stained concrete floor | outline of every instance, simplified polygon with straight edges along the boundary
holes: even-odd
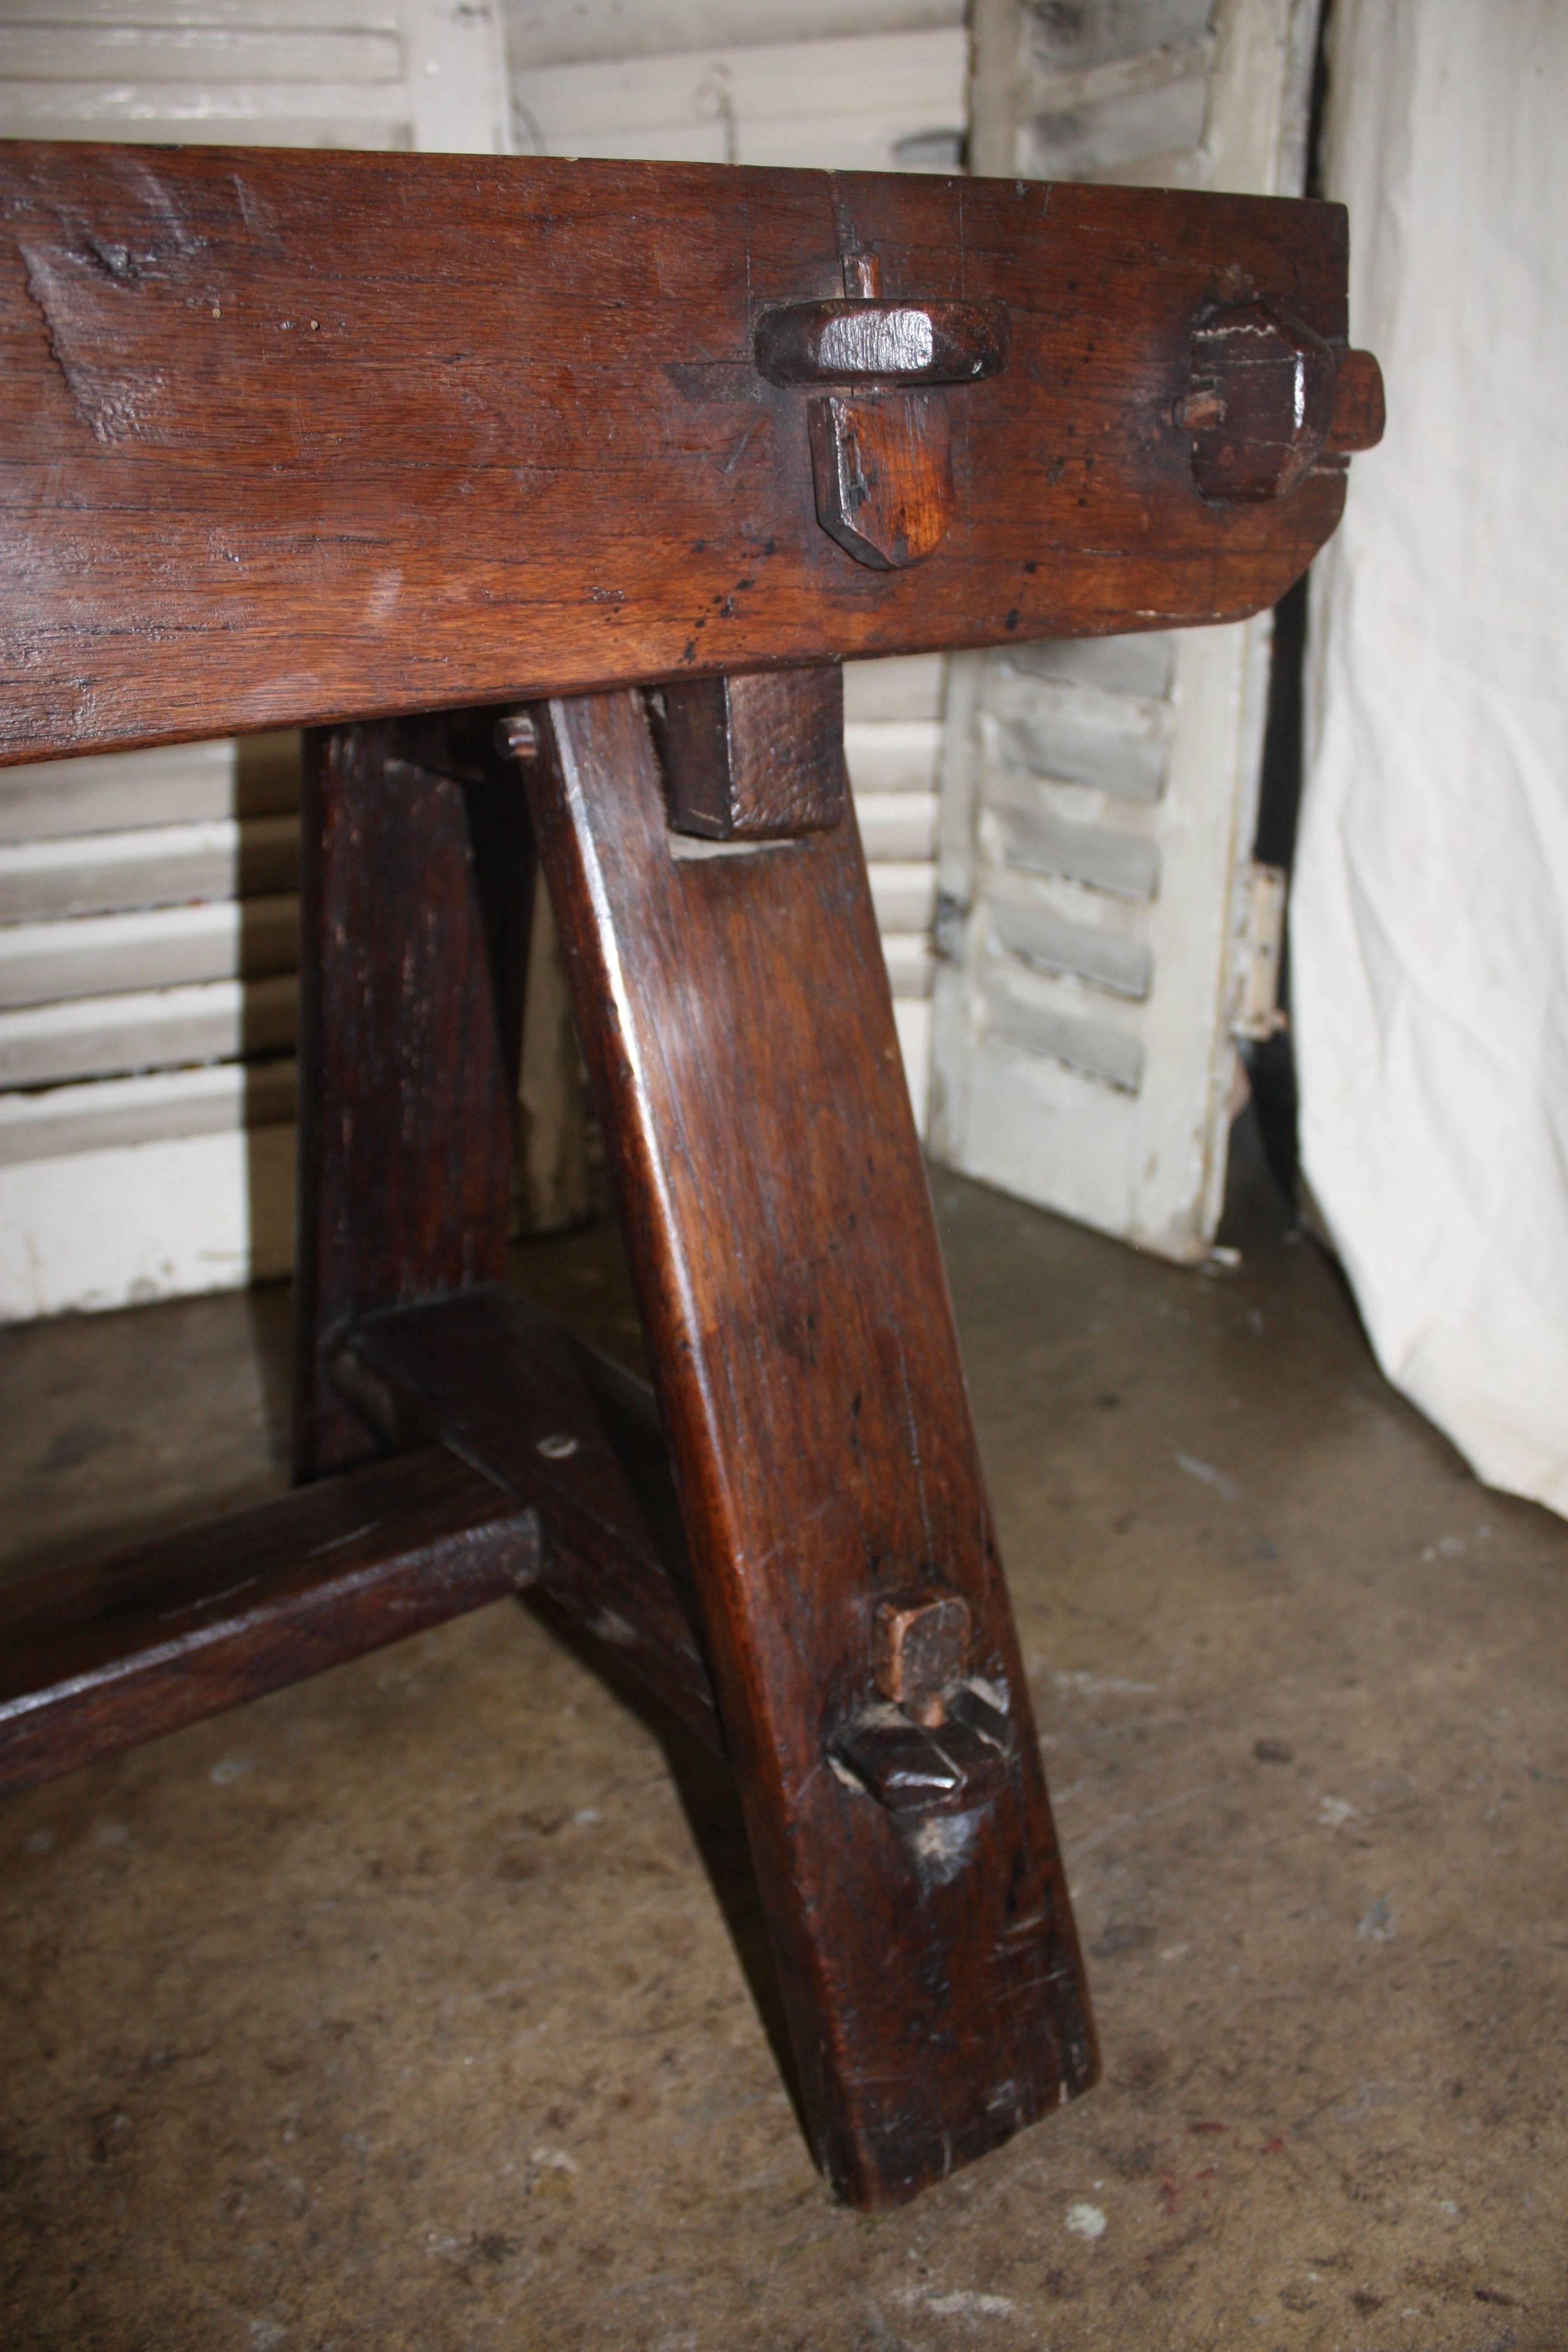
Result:
[[[89,2352],[464,2352],[491,2346],[552,2352],[1561,2352],[1568,2343],[1567,1927],[1563,1820],[1568,1777],[1568,1527],[1486,1490],[1380,1380],[1339,1282],[1247,1157],[1229,1232],[1244,1260],[1224,1277],[1174,1271],[945,1176],[935,1189],[981,1429],[1098,2004],[1108,2079],[1088,2098],[899,2213],[866,2220],[835,2205],[810,2168],[769,2041],[770,2000],[734,1811],[720,1778],[656,1733],[520,1606],[503,1606],[0,1807],[0,2344]],[[0,1334],[5,1564],[32,1565],[277,1486],[286,1402],[286,1296],[203,1301]],[[521,1255],[523,1283],[634,1355],[637,1334],[613,1252],[594,1234]]]

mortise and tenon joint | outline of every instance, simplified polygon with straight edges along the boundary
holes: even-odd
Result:
[[[1251,503],[1287,499],[1316,470],[1342,469],[1351,454],[1375,446],[1384,426],[1382,374],[1372,353],[1342,350],[1268,302],[1255,299],[1228,305],[1201,317],[1192,332],[1190,388],[1173,405],[1173,422],[1192,437],[1192,475],[1201,495],[1213,500]]]
[[[855,252],[843,260],[845,299],[786,306],[764,312],[755,333],[755,356],[760,372],[773,384],[837,386],[810,401],[807,421],[817,514],[823,529],[859,562],[878,571],[907,568],[931,554],[946,535],[955,503],[947,391],[998,374],[1007,366],[1011,327],[1006,304],[996,300],[910,300],[883,299],[881,261],[871,252]]]
[[[837,826],[845,810],[842,670],[826,664],[806,670],[723,675],[670,685],[650,700],[670,827],[679,834],[735,844],[792,838]]]
[[[1014,1748],[1014,1733],[1005,1697],[977,1676],[970,1676],[971,1613],[961,1596],[946,1593],[909,1602],[881,1602],[875,1620],[874,1672],[878,1700],[859,1712],[831,1743],[835,1763],[889,1811],[901,1815],[974,1811],[998,1793],[1005,1781]]]

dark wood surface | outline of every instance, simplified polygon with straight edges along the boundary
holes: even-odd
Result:
[[[1093,2032],[1020,1660],[991,1526],[854,814],[829,832],[698,859],[674,857],[643,698],[628,692],[548,705],[543,757],[524,772],[613,1163],[687,1531],[712,1675],[779,1967],[806,2113],[820,2161],[843,2191],[863,2205],[894,2202],[994,2144],[1094,2079]],[[887,1647],[878,1607],[949,1596],[969,1610],[968,1672],[1005,1708],[1012,1739],[1001,1786],[959,1814],[895,1811],[836,1756],[879,1696]]]
[[[824,531],[856,561],[876,571],[900,570],[922,563],[942,545],[953,520],[957,493],[953,457],[953,417],[949,402],[939,394],[910,394],[878,399],[847,398],[834,393],[813,399],[808,407],[808,426],[817,515]]]
[[[1374,448],[1383,439],[1386,420],[1385,395],[1381,369],[1373,354],[1363,350],[1350,350],[1338,356],[1331,421],[1323,446],[1324,460],[1341,458]]]
[[[440,1442],[538,1513],[542,1535],[533,1583],[583,1638],[634,1676],[708,1746],[723,1748],[694,1607],[681,1522],[652,1391],[574,1341],[542,1310],[504,1288],[477,1288],[451,1298],[377,1315],[350,1328],[332,1362],[333,1376],[362,1418],[392,1444]]]
[[[0,632],[0,760],[859,655],[1222,620],[1273,604],[1335,525],[1345,491],[1341,470],[1310,470],[1289,498],[1260,504],[1204,499],[1174,406],[1191,387],[1194,323],[1223,302],[1274,303],[1340,353],[1346,341],[1346,215],[1337,206],[1140,189],[616,163],[70,144],[0,146],[0,557],[8,584]],[[895,304],[976,303],[1007,322],[1006,363],[985,379],[889,399],[938,404],[952,481],[951,521],[921,562],[878,571],[837,543],[819,522],[807,426],[810,387],[767,381],[756,337],[777,311],[842,299],[848,278]],[[885,417],[862,423],[868,442],[898,439]]]
[[[28,1786],[264,1694],[505,1596],[532,1581],[540,1554],[536,1516],[448,1453],[434,1450],[370,1465],[268,1503],[70,1570],[0,1589],[0,1791]]]
[[[515,764],[491,751],[489,729],[460,716],[448,721],[380,722],[314,733],[307,740],[301,832],[299,1202],[296,1265],[295,1471],[305,1478],[367,1456],[374,1443],[325,1378],[324,1352],[351,1318],[387,1306],[499,1280],[503,1269],[515,1145],[516,1076],[533,869],[524,794]]]
[[[1260,502],[1288,500],[1315,468],[1343,468],[1351,453],[1374,445],[1383,433],[1382,375],[1370,353],[1339,352],[1304,323],[1265,301],[1226,304],[1194,331],[1191,385],[1177,404],[1177,422],[1193,435],[1194,478],[1205,499]]]
[[[833,825],[844,814],[847,786],[843,749],[843,678],[839,667],[827,665],[805,671],[752,673],[672,683],[651,701],[670,823],[678,831],[716,839],[779,838]]]

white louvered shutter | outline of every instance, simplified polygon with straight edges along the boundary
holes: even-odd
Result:
[[[298,739],[269,737],[0,771],[0,1320],[223,1286],[287,1270],[292,1252]],[[0,136],[499,152],[507,144],[509,112],[500,20],[477,0],[0,0]]]
[[[961,169],[964,135],[969,47],[956,4],[946,24],[925,23],[911,30],[857,31],[854,5],[840,12],[841,37],[786,37],[798,22],[819,27],[829,13],[822,7],[660,7],[656,20],[671,42],[666,54],[616,55],[628,42],[627,20],[588,6],[570,18],[534,1],[511,12],[515,139],[519,148],[556,154],[700,161],[830,170]],[[946,661],[939,656],[851,663],[846,669],[846,748],[912,1100],[923,1129],[931,1034],[931,929],[936,898],[937,789]],[[682,22],[744,23],[745,46],[675,47]],[[574,28],[584,48],[597,40],[600,54],[558,61]],[[897,10],[872,5],[860,14],[883,25]]]
[[[1014,647],[951,663],[944,762],[931,1131],[932,1154],[951,1167],[1182,1261],[1202,1256],[1218,1223],[1239,1020],[1268,1018],[1255,999],[1259,894],[1251,864],[1270,627],[1266,616],[1245,625]],[[1099,7],[1046,8],[1016,0],[976,0],[973,131],[974,168],[994,174],[1296,194],[1301,184],[1317,0],[1123,0]]]

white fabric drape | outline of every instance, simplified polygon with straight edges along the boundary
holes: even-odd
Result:
[[[1385,444],[1353,462],[1346,517],[1313,582],[1308,775],[1293,896],[1292,964],[1305,1173],[1342,1256],[1384,1370],[1458,1445],[1483,1479],[1568,1511],[1568,10],[1553,0],[1335,0],[1327,189],[1351,207],[1352,340],[1380,355],[1389,395]]]

